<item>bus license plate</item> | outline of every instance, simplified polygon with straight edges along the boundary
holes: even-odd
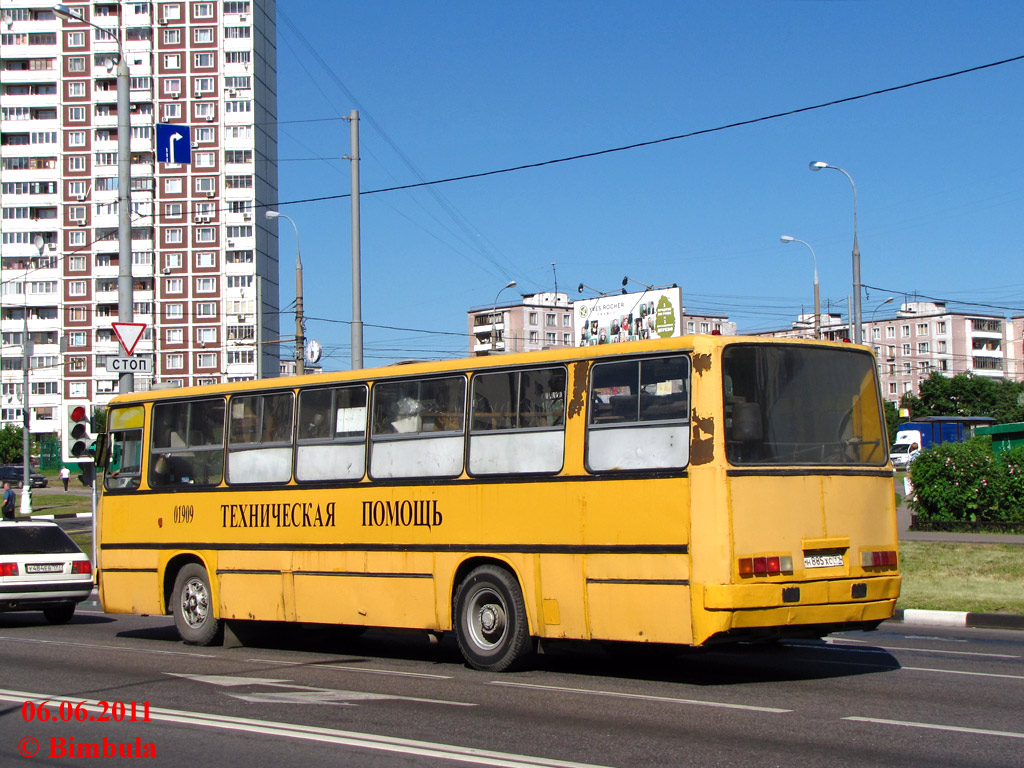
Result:
[[[833,567],[843,567],[843,556],[840,554],[829,554],[827,555],[805,555],[804,564],[805,569]]]
[[[26,564],[25,569],[27,573],[62,573],[64,569],[63,564],[59,563],[53,564]]]

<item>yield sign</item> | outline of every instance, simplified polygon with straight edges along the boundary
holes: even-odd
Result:
[[[145,323],[137,323],[115,322],[112,325],[113,330],[127,355],[133,354],[133,351],[147,326]]]

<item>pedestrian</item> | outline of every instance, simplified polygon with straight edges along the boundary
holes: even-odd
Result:
[[[70,475],[70,471],[66,465],[62,465],[60,472],[60,478],[63,484],[65,494],[68,490]]]
[[[5,520],[15,520],[15,496],[14,492],[11,488],[9,482],[3,482],[2,518]]]

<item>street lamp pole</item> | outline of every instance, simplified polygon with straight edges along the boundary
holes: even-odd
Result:
[[[893,302],[895,297],[889,297],[883,301],[876,306],[872,312],[871,317],[872,324],[875,320],[875,316],[877,312],[881,307]]]
[[[820,295],[818,273],[816,263],[816,256],[812,246],[806,241],[792,237],[793,236],[784,235],[779,238],[782,243],[798,242],[803,244],[811,251],[814,268],[814,282],[813,286],[814,292],[814,334],[816,339],[820,339]]]
[[[266,218],[271,221],[281,218],[286,220],[292,225],[296,239],[296,300],[295,321],[296,325],[295,338],[295,351],[296,373],[300,375],[304,374],[304,349],[305,345],[304,328],[302,268],[298,230],[294,221],[288,216],[277,211],[267,209],[265,213]]]
[[[814,172],[824,169],[830,169],[838,171],[845,175],[852,185],[854,199],[852,263],[853,278],[853,302],[851,310],[852,319],[854,326],[854,343],[862,344],[862,333],[860,255],[857,232],[857,190],[851,175],[842,168],[820,161],[816,161],[809,164],[809,169]]]
[[[491,332],[491,354],[495,351],[496,309],[498,298],[503,291],[507,289],[516,287],[518,283],[514,280],[511,280],[497,292],[492,309],[491,319],[492,323]]]
[[[119,35],[76,14],[66,4],[53,5],[53,12],[66,19],[83,22],[111,37],[118,47],[118,58],[116,68],[117,98],[116,97],[118,148],[118,247],[119,258],[118,281],[118,323],[130,323],[134,321],[132,269],[131,232],[131,166],[130,145],[131,133],[130,110],[130,77],[123,46]],[[122,371],[119,375],[119,394],[134,392],[134,373]]]

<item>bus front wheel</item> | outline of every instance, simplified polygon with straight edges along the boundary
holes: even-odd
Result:
[[[456,634],[460,650],[469,665],[479,670],[494,672],[508,671],[521,664],[531,649],[525,605],[517,580],[507,570],[493,565],[483,565],[473,570],[460,584],[455,597]]]
[[[214,617],[209,579],[206,570],[198,563],[189,563],[180,570],[175,580],[172,597],[172,607],[176,628],[181,638],[186,644],[205,646],[214,644],[221,632],[221,622]]]

